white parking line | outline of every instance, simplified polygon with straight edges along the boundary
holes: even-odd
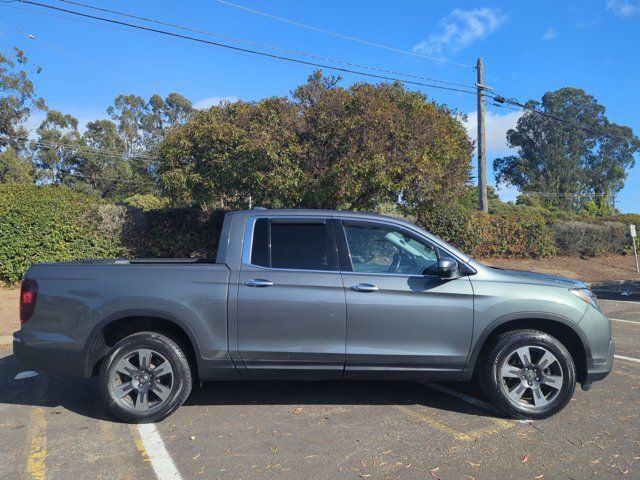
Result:
[[[161,436],[157,429],[155,424],[138,424],[137,429],[139,434],[147,456],[152,466],[158,480],[181,480],[181,477],[172,459],[165,446]]]
[[[612,321],[635,324],[640,325],[640,321],[635,321],[622,319],[610,318],[611,322]]]
[[[466,394],[435,383],[427,382],[426,385],[431,388],[464,401],[475,406],[491,412],[503,415],[503,412],[502,412],[494,406],[488,403],[474,397]]]
[[[636,358],[619,355],[614,355],[614,358],[631,362],[638,363],[640,364],[640,359]]]

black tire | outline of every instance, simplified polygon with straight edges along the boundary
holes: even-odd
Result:
[[[552,416],[564,408],[570,400],[575,390],[576,376],[574,361],[571,355],[562,343],[550,335],[540,331],[527,329],[505,332],[497,337],[493,347],[480,360],[478,379],[481,387],[486,396],[510,416],[521,419],[542,419]],[[524,357],[523,352],[530,352],[529,364],[525,365],[520,361]],[[556,388],[553,384],[561,386]]]
[[[167,417],[183,404],[191,392],[192,384],[192,374],[189,362],[182,349],[171,339],[161,334],[153,332],[140,332],[128,336],[117,343],[109,352],[102,363],[99,375],[99,387],[101,399],[108,410],[119,419],[129,423],[148,423],[157,422]],[[141,368],[130,375],[121,373],[123,362]],[[146,355],[139,352],[151,352],[149,359],[144,361],[145,366],[141,366],[139,361],[136,366],[135,358],[146,358]],[[148,373],[144,378],[149,380],[143,385],[133,378],[143,378],[139,373]],[[128,393],[122,398],[118,398],[119,388],[123,391],[125,386]],[[156,379],[153,371],[165,370]],[[162,386],[162,398],[156,391]],[[136,399],[144,391],[139,403]],[[138,389],[133,387],[129,389],[129,385],[138,385]],[[158,367],[165,365],[164,370]],[[144,401],[146,397],[146,409]]]

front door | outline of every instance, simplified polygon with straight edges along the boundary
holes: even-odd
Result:
[[[335,237],[331,219],[321,217],[293,218],[275,217],[250,219],[245,242],[250,242],[242,262],[238,285],[237,349],[240,357],[252,376],[259,378],[277,378],[281,376],[307,378],[341,378],[344,369],[346,334],[346,307],[344,290],[338,267]]]
[[[349,259],[342,262],[347,304],[347,339],[345,377],[382,376],[386,371],[396,378],[404,375],[409,378],[455,378],[464,366],[469,352],[473,329],[473,292],[469,278],[465,276],[451,280],[443,280],[436,274],[438,259],[448,254],[427,239],[400,225],[344,219],[336,230],[341,246],[341,254]]]

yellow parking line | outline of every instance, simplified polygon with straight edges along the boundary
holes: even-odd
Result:
[[[47,454],[46,446],[47,447],[46,427],[45,410],[41,407],[32,407],[27,431],[28,453],[26,468],[28,475],[35,480],[45,480],[45,461]]]
[[[434,429],[447,434],[460,441],[472,441],[474,438],[468,434],[456,430],[434,419],[419,413],[403,405],[392,405],[395,409],[415,419],[425,423]]]
[[[467,433],[468,435],[475,438],[479,438],[496,434],[511,428],[515,426],[517,422],[500,419],[494,419],[496,418],[490,420],[494,423],[494,426],[477,429]]]
[[[489,427],[485,427],[474,430],[470,432],[460,432],[434,419],[419,413],[405,406],[399,405],[392,406],[397,410],[428,425],[434,429],[447,434],[457,440],[467,442],[473,441],[480,438],[496,434],[515,426],[517,422],[494,418],[489,420],[495,425]]]
[[[149,462],[149,456],[143,442],[136,429],[134,425],[129,425],[130,431],[134,439],[136,447],[141,455],[145,462]]]

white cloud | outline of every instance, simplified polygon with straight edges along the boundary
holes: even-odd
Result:
[[[556,39],[558,36],[557,31],[552,27],[548,27],[544,34],[542,38],[546,41],[550,41]]]
[[[235,96],[222,96],[224,97],[216,96],[212,96],[199,100],[194,103],[194,108],[199,109],[205,109],[215,105],[219,105],[225,102],[236,102],[239,98]]]
[[[510,129],[515,128],[518,120],[522,116],[522,111],[511,111],[503,115],[491,112],[487,112],[485,118],[486,144],[488,161],[492,161],[494,157],[496,157],[513,153],[513,149],[508,147],[506,139],[506,132]],[[477,138],[477,112],[474,111],[467,114],[467,120],[463,123],[471,139],[475,142]]]
[[[633,15],[638,13],[639,9],[637,5],[631,3],[625,0],[607,0],[607,10],[618,16],[625,18]]]
[[[429,35],[426,40],[413,47],[413,51],[439,57],[444,57],[446,53],[455,53],[465,48],[474,42],[482,39],[494,32],[509,18],[499,10],[491,8],[478,8],[471,10],[456,9],[440,21],[441,32]]]

